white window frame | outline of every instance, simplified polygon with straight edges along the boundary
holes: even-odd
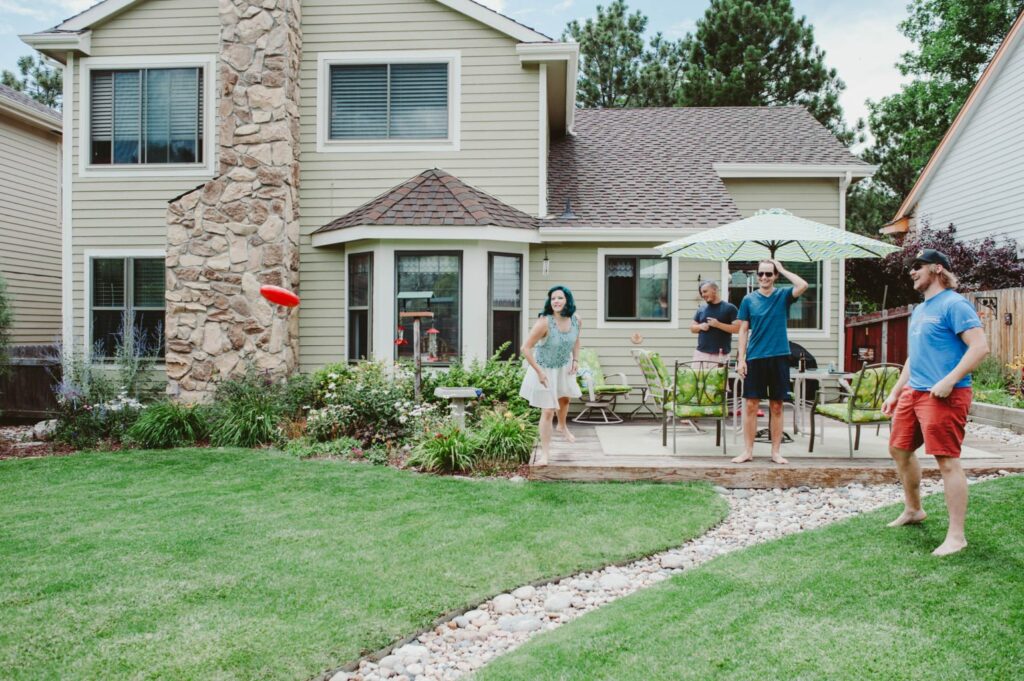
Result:
[[[822,328],[813,330],[807,329],[795,329],[787,328],[787,335],[790,340],[804,340],[827,339],[832,338],[832,307],[831,298],[832,276],[832,261],[821,261],[822,267],[822,311],[820,316],[822,323]],[[721,266],[720,279],[724,286],[728,286],[729,277],[728,262],[723,261]],[[727,290],[724,295],[727,297]],[[780,280],[785,278],[780,276]]]
[[[461,110],[461,50],[418,50],[414,51],[345,52],[322,53],[318,55],[316,105],[316,126],[317,151],[323,153],[377,153],[381,152],[460,151]],[[405,139],[397,140],[333,140],[329,139],[330,111],[330,67],[336,65],[434,63],[448,63],[448,138],[418,141]]]
[[[93,282],[92,261],[96,259],[122,259],[131,258],[140,259],[151,258],[166,259],[166,252],[162,249],[86,249],[83,256],[84,293],[83,302],[83,327],[84,331],[83,348],[84,356],[91,362],[105,363],[110,358],[92,358],[91,320],[92,306],[92,286]],[[155,366],[161,367],[165,366],[163,358],[158,358]],[[166,314],[166,297],[165,299],[165,316]]]
[[[606,314],[605,301],[605,277],[607,256],[625,256],[636,255],[660,257],[660,253],[652,248],[597,248],[597,277],[596,281],[597,301],[597,328],[606,329],[679,329],[679,268],[676,263],[670,263],[670,296],[669,317],[667,321],[609,321],[605,319]]]
[[[214,176],[217,132],[216,118],[217,100],[215,87],[217,78],[216,55],[162,55],[164,56],[94,57],[81,58],[79,84],[80,85],[78,147],[79,160],[78,171],[81,177],[106,178],[199,177],[209,178]],[[203,116],[204,138],[202,163],[121,164],[91,164],[91,132],[90,119],[91,105],[90,94],[92,70],[129,70],[170,68],[197,67],[203,69],[203,95],[204,107]]]
[[[367,341],[371,352],[366,361],[374,361],[378,359],[375,334],[376,316],[373,312],[378,308],[377,293],[376,270],[379,258],[377,245],[371,243],[345,249],[343,254],[344,262],[343,310],[342,317],[344,321],[343,340],[343,355],[346,363],[354,363],[360,360],[349,356],[351,330],[349,326],[349,291],[350,277],[349,264],[351,255],[369,254],[372,259],[370,286],[368,305],[368,319],[370,324]]]

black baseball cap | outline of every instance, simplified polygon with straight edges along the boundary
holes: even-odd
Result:
[[[908,265],[917,262],[942,265],[947,271],[952,271],[952,268],[948,256],[939,250],[928,248],[924,248],[918,250],[913,257],[908,259]]]

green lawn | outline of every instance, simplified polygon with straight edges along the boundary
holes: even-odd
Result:
[[[921,526],[893,530],[882,526],[900,510],[893,507],[842,523],[731,554],[592,613],[497,660],[476,676],[477,681],[562,679],[601,680],[757,679],[1006,680],[1024,678],[1024,477],[1001,479],[972,487],[968,523],[969,547],[962,554],[937,560],[929,552],[943,540],[947,516],[941,494],[924,501],[931,518]]]
[[[167,452],[86,453],[69,457],[0,461],[0,675],[5,679],[306,679],[425,627],[440,614],[539,578],[575,572],[680,544],[721,520],[727,505],[707,486],[653,485],[514,484],[503,481],[465,481],[331,461],[299,461],[274,452],[239,450],[179,450]]]

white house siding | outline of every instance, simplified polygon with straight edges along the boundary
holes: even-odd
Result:
[[[941,163],[935,169],[917,204],[916,211],[917,224],[926,223],[933,228],[943,228],[952,223],[961,239],[975,239],[990,236],[1006,236],[1016,239],[1024,254],[1024,173],[1020,173],[1020,160],[1024,153],[1024,40],[1019,39],[982,99],[975,104],[973,112]]]
[[[514,49],[517,41],[431,0],[340,2],[333,0],[303,0],[303,26],[301,131],[302,141],[301,172],[301,264],[300,361],[303,372],[345,357],[344,305],[345,259],[343,247],[313,248],[309,235],[317,228],[429,168],[438,167],[528,213],[536,214],[538,199],[539,74],[537,67],[522,67]],[[375,51],[456,50],[461,54],[461,142],[460,151],[343,153],[316,151],[317,64],[320,53]]]
[[[184,177],[141,175],[133,168],[126,168],[119,177],[82,177],[79,171],[81,92],[81,61],[76,59],[74,73],[72,176],[72,214],[73,218],[72,255],[74,334],[76,343],[88,342],[85,338],[85,255],[87,250],[119,251],[142,250],[165,250],[167,237],[166,214],[168,201],[204,182],[211,174]],[[145,57],[172,55],[217,55],[219,43],[219,21],[217,4],[208,0],[149,0],[92,29],[92,57]]]
[[[61,324],[60,193],[60,138],[58,134],[47,132],[0,114],[0,274],[6,282],[6,289],[13,311],[12,342],[16,344],[51,343],[59,336]]]

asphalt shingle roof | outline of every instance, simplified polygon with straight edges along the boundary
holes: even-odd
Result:
[[[470,186],[443,170],[431,168],[318,229],[315,234],[349,227],[366,225],[445,226],[494,226],[533,229],[537,227],[537,218],[506,204],[484,192]]]
[[[581,109],[575,113],[575,134],[552,142],[548,165],[548,206],[553,215],[560,216],[569,197],[575,220],[556,218],[541,221],[543,227],[625,227],[708,228],[742,218],[712,164],[719,163],[780,163],[851,166],[868,165],[852,154],[802,107],[787,107],[732,107],[623,109]]]
[[[61,113],[36,101],[29,96],[19,91],[4,85],[0,85],[0,98],[6,99],[33,110],[51,119],[58,126],[62,126],[62,117]]]

